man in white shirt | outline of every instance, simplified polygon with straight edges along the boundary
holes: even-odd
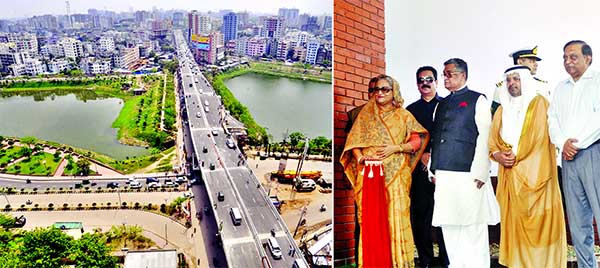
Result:
[[[570,231],[573,243],[576,251],[578,267],[597,267],[594,252],[594,241],[593,218],[600,222],[600,165],[600,102],[600,74],[588,68],[592,62],[592,48],[584,42],[579,40],[575,40],[567,43],[564,47],[564,67],[571,77],[558,84],[548,111],[548,122],[551,141],[559,148],[562,158],[563,186],[565,197]]]

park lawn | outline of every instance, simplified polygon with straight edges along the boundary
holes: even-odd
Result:
[[[39,152],[39,153],[7,167],[6,173],[12,174],[33,175],[43,175],[48,176],[54,174],[62,158],[56,158],[51,154],[44,152]]]
[[[23,156],[23,154],[21,151],[22,147],[23,149],[25,147],[17,146],[12,146],[12,147],[5,150],[4,149],[0,150],[0,165],[5,164],[9,162],[13,159],[17,159]]]
[[[133,142],[137,140],[133,137],[135,137],[139,131],[136,127],[136,118],[138,115],[138,107],[142,99],[142,96],[136,96],[126,101],[117,118],[112,125],[113,128],[119,128],[117,138],[121,141],[126,144],[135,145],[142,145],[143,143],[141,141]]]
[[[80,170],[76,164],[72,157],[67,157],[68,159],[68,163],[65,167],[62,175],[67,176],[79,175],[81,173]],[[88,175],[97,175],[98,173],[93,169],[91,169]]]

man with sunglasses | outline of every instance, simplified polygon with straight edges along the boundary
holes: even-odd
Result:
[[[430,145],[428,144],[422,157],[416,168],[412,173],[411,198],[411,221],[414,240],[418,252],[419,260],[417,267],[447,267],[449,263],[445,247],[441,230],[439,227],[434,227],[439,247],[438,261],[434,261],[432,231],[432,221],[434,202],[434,195],[435,185],[428,178],[428,174],[427,167],[429,163],[430,155]],[[443,98],[437,95],[437,73],[436,69],[430,66],[419,67],[416,73],[417,85],[421,98],[407,107],[407,110],[411,112],[418,122],[431,133],[433,126],[433,115],[435,108]]]
[[[441,227],[451,267],[490,267],[488,224],[496,225],[499,221],[499,208],[489,178],[490,159],[488,157],[488,137],[491,124],[490,103],[484,95],[469,89],[466,85],[468,74],[467,64],[463,59],[454,58],[444,62],[444,85],[451,93],[436,108],[431,139],[431,153],[430,174],[436,185],[434,196],[435,200],[432,225]]]

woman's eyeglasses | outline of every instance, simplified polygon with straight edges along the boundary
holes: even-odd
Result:
[[[392,91],[392,87],[375,87],[373,88],[369,88],[368,91],[370,93],[377,93],[375,92],[380,91],[385,94],[386,94]]]

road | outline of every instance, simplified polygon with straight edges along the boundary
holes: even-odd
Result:
[[[184,103],[182,119],[187,126],[184,137],[191,140],[184,145],[192,162],[191,169],[198,172],[192,172],[192,179],[202,179],[204,186],[195,186],[194,193],[200,187],[206,192],[213,216],[209,219],[216,223],[222,237],[224,253],[229,267],[291,267],[295,259],[287,254],[290,246],[295,248],[297,258],[303,258],[283,220],[272,205],[264,189],[247,165],[237,146],[226,146],[226,140],[231,139],[235,143],[235,137],[228,137],[228,132],[222,126],[224,112],[220,100],[192,58],[181,31],[175,31],[176,48],[179,56],[181,87],[180,97]],[[274,259],[270,251],[262,246],[271,235],[273,231],[284,256],[278,260]],[[229,213],[232,207],[238,207],[242,215],[242,224],[235,226]],[[224,201],[218,201],[216,197],[220,191],[225,195]],[[196,198],[196,206],[201,208],[200,199]]]

